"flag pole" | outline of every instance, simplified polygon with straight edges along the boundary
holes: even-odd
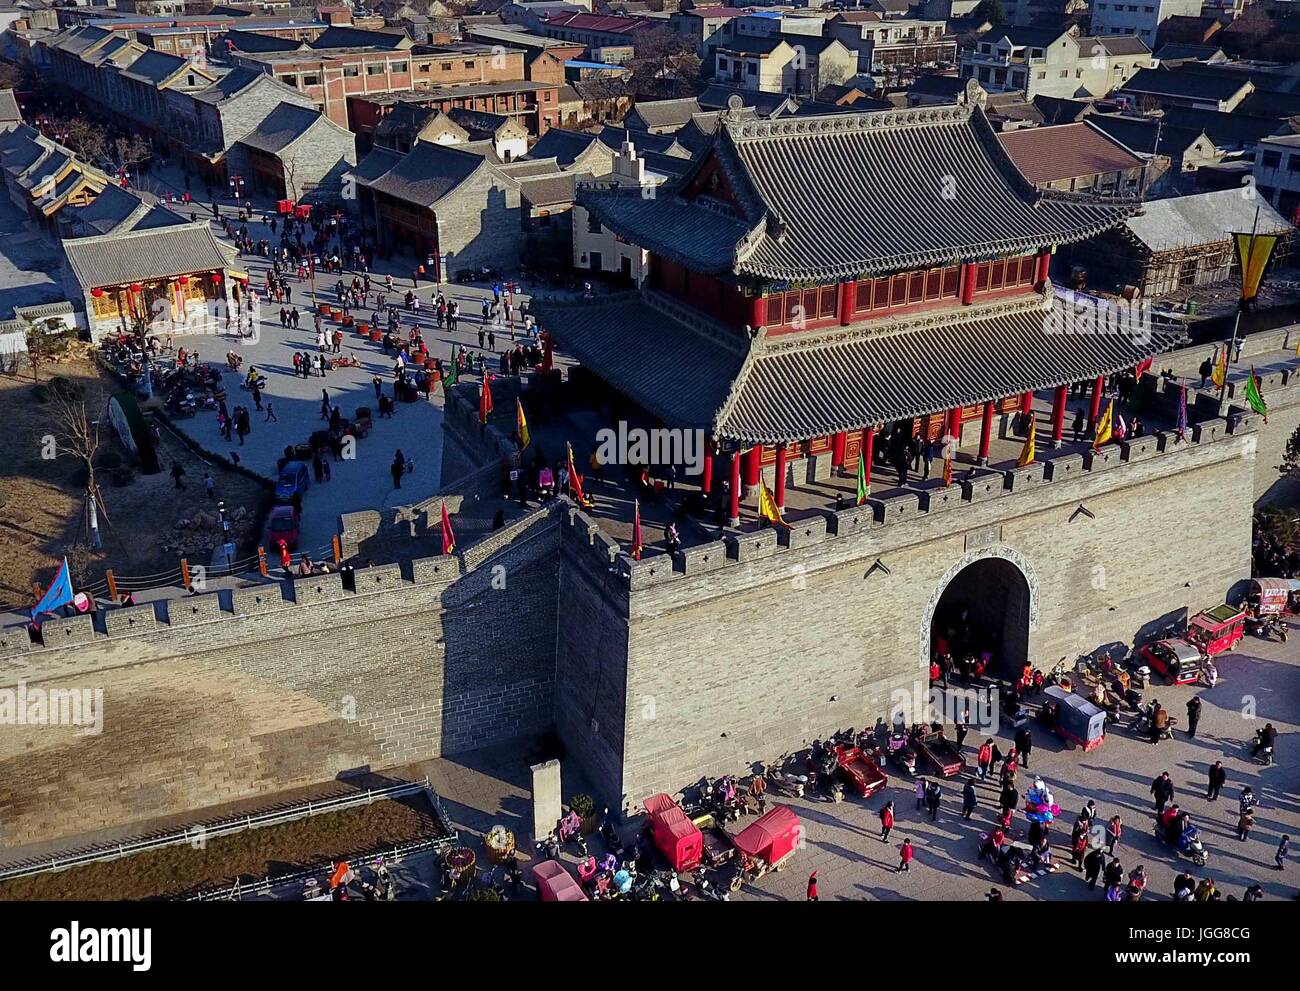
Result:
[[[1242,314],[1245,304],[1245,290],[1246,268],[1250,263],[1254,251],[1260,213],[1260,208],[1257,204],[1252,227],[1251,236],[1246,257],[1243,260],[1244,264],[1241,272],[1242,284],[1242,297],[1239,303],[1234,320],[1231,341],[1228,354],[1224,363],[1224,380],[1220,386],[1219,397],[1220,403],[1225,399],[1227,380],[1227,367],[1230,362],[1235,363],[1234,355],[1236,351],[1238,335]]]

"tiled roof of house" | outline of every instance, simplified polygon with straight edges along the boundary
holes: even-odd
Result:
[[[596,302],[534,302],[532,310],[561,347],[639,405],[674,425],[707,430],[712,436],[747,443],[778,444],[985,402],[1032,389],[1046,389],[1124,369],[1169,346],[1173,339],[1159,332],[1140,344],[1129,335],[1079,335],[1052,333],[1047,310],[1058,302],[1034,296],[778,337],[761,334],[750,341],[725,331],[656,292],[609,295]]]
[[[1124,93],[1219,101],[1229,100],[1250,84],[1248,79],[1235,73],[1220,72],[1206,73],[1158,68],[1143,68],[1126,82],[1119,92]]]
[[[319,125],[323,127],[328,126],[328,120],[317,110],[282,102],[262,121],[259,126],[239,139],[240,143],[270,154],[278,154],[303,137]]]
[[[533,146],[529,154],[541,158],[555,158],[563,168],[570,166],[594,144],[600,139],[595,133],[575,131],[558,128],[550,128]]]
[[[79,284],[86,289],[218,270],[230,265],[230,257],[213,235],[205,222],[68,240],[63,242],[64,251],[73,274]]]
[[[1072,178],[1129,170],[1143,166],[1143,160],[1125,149],[1104,134],[1083,122],[1050,127],[1029,128],[1001,133],[998,138],[1014,163],[1032,183],[1041,184]]]
[[[417,142],[410,152],[400,158],[388,169],[374,178],[367,178],[362,167],[356,173],[359,181],[376,191],[422,207],[431,207],[485,165],[485,158],[464,146],[439,145],[427,142]]]
[[[521,183],[521,196],[526,199],[535,207],[542,207],[572,204],[574,196],[574,185],[575,177],[571,172],[564,174],[527,179]]]
[[[1129,231],[1150,251],[1159,252],[1188,246],[1217,243],[1228,240],[1232,231],[1252,230],[1258,209],[1258,229],[1262,234],[1291,230],[1290,224],[1261,197],[1246,199],[1237,188],[1148,201],[1141,213],[1127,219],[1125,223]]]
[[[20,110],[12,89],[0,90],[0,122],[7,123],[20,122],[22,118]]]
[[[1176,159],[1204,133],[1197,128],[1177,127],[1165,124],[1149,117],[1134,117],[1116,114],[1092,114],[1083,122],[1099,129],[1131,151],[1144,155],[1157,154]]]
[[[701,111],[701,106],[695,97],[679,99],[637,102],[628,115],[631,120],[628,125],[635,128],[642,126],[647,128],[670,127],[677,127],[686,123],[692,115]]]
[[[128,67],[122,70],[122,75],[157,86],[163,83],[191,64],[188,60],[165,52],[150,50],[141,55]]]
[[[648,201],[614,192],[584,191],[579,199],[619,235],[702,272],[748,274],[770,279],[828,280],[946,263],[958,254],[1007,254],[1086,239],[1120,222],[1128,208],[1091,200],[1039,195],[1008,158],[981,109],[963,106],[769,120],[726,120],[697,163],[717,157],[737,208],[703,194],[690,202],[675,194],[690,178]]]

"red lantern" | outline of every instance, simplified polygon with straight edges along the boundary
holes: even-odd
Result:
[[[177,283],[182,286],[186,286],[190,280],[188,276],[181,275],[176,279]]]
[[[129,287],[130,291],[134,293],[140,293],[144,287],[139,283],[132,283]]]
[[[222,276],[218,273],[212,273],[211,279],[214,285],[219,285],[222,281]]]
[[[91,296],[97,299],[103,297],[105,291],[101,288],[95,288],[91,290]]]

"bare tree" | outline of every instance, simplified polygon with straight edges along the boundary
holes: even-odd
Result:
[[[67,144],[84,162],[95,163],[105,157],[108,147],[108,137],[104,128],[85,117],[75,117],[64,122],[62,129]]]
[[[85,477],[84,491],[86,523],[92,546],[99,548],[98,519],[100,515],[109,523],[108,512],[97,482],[95,461],[101,446],[100,421],[92,419],[88,411],[86,396],[82,389],[69,386],[51,388],[49,401],[50,415],[58,457],[67,457],[78,463]],[[103,396],[96,392],[95,401],[101,400]]]
[[[665,98],[673,98],[691,95],[699,91],[701,61],[690,38],[666,26],[637,33],[634,42],[634,53],[627,65],[631,70],[633,84],[638,95]]]
[[[109,156],[119,174],[125,174],[132,166],[137,165],[149,159],[152,154],[152,148],[147,140],[136,133],[129,136],[118,137],[111,147]]]

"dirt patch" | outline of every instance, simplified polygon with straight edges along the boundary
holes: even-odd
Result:
[[[106,504],[99,517],[103,549],[95,552],[88,548],[81,471],[73,458],[42,458],[51,427],[49,407],[38,400],[29,370],[18,376],[0,376],[0,423],[6,424],[7,442],[0,463],[0,603],[10,607],[31,605],[34,583],[47,583],[64,555],[68,557],[75,584],[92,585],[102,582],[105,570],[112,568],[124,588],[169,583],[161,581],[129,582],[130,577],[167,576],[179,569],[179,547],[195,547],[190,564],[208,564],[207,544],[219,542],[213,529],[211,542],[192,528],[178,530],[177,523],[214,508],[205,495],[203,473],[211,471],[217,498],[225,501],[229,514],[241,514],[238,557],[254,553],[269,500],[268,491],[257,482],[218,463],[208,463],[164,428],[159,459],[165,470],[148,476],[133,468],[125,474],[130,480],[119,486],[107,472],[98,480]],[[41,369],[42,383],[57,374],[82,387],[90,416],[101,416],[109,397],[122,389],[118,382],[95,365],[84,353]],[[184,489],[177,489],[168,471],[175,460],[184,468]],[[103,448],[113,448],[126,458],[105,419]]]
[[[210,839],[201,850],[182,844],[76,868],[22,878],[0,884],[0,901],[142,900],[173,898],[197,891],[321,868],[340,858],[357,858],[445,834],[427,796],[421,792],[411,795]]]

